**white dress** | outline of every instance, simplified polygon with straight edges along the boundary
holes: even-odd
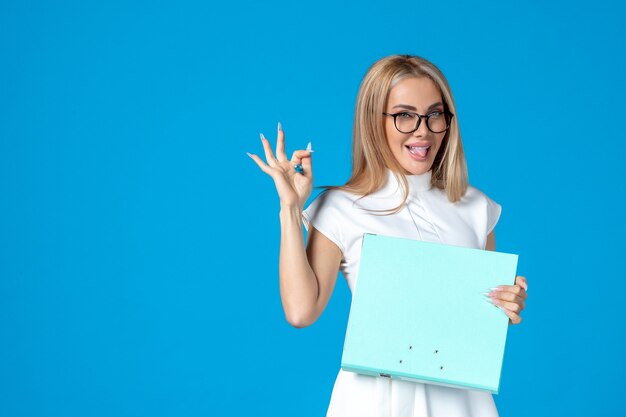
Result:
[[[406,206],[396,214],[383,216],[371,213],[364,209],[387,209],[395,207],[403,200],[401,185],[391,171],[387,170],[387,184],[370,196],[362,198],[340,190],[331,190],[323,193],[314,200],[303,213],[303,222],[306,229],[312,225],[337,245],[343,253],[340,269],[353,293],[357,281],[362,239],[364,232],[481,249],[485,248],[487,236],[495,227],[501,212],[501,206],[470,185],[460,202],[450,203],[444,191],[431,186],[431,171],[421,175],[408,175],[409,195]],[[430,384],[357,374],[340,369],[335,382],[326,417],[497,417],[498,413],[491,392],[445,387]]]

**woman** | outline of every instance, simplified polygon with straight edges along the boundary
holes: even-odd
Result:
[[[279,264],[281,299],[288,322],[297,328],[311,325],[321,315],[332,293],[340,269],[353,292],[357,279],[362,237],[365,232],[489,250],[495,250],[494,228],[500,216],[501,206],[469,184],[466,164],[451,90],[441,71],[429,61],[416,56],[396,55],[381,59],[370,68],[362,82],[356,103],[353,138],[353,175],[343,187],[329,187],[303,211],[304,205],[312,190],[313,174],[310,150],[297,150],[288,161],[284,148],[284,134],[279,123],[275,157],[268,141],[261,135],[267,163],[255,155],[248,154],[263,171],[273,178],[280,198],[281,243]],[[490,392],[460,389],[364,375],[340,370],[334,385],[327,416],[446,416],[494,416],[498,414]],[[490,300],[505,312],[511,324],[519,324],[527,295],[527,281],[519,275],[513,285],[502,285],[489,292]],[[306,249],[303,242],[301,222],[308,230]]]

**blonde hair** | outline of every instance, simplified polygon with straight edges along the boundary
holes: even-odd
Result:
[[[454,101],[450,87],[443,73],[432,63],[421,57],[406,55],[394,55],[380,59],[371,66],[362,81],[356,101],[353,129],[352,175],[344,186],[322,186],[327,190],[334,189],[343,190],[364,197],[380,189],[387,180],[386,169],[391,170],[403,187],[403,200],[400,205],[387,211],[398,212],[404,205],[409,193],[408,183],[404,174],[404,170],[393,155],[386,138],[382,113],[385,111],[390,90],[400,81],[412,77],[428,77],[436,84],[441,93],[445,108],[454,114],[449,128],[446,132],[432,166],[432,186],[445,190],[450,202],[459,201],[468,188],[468,178],[467,167],[460,134]]]

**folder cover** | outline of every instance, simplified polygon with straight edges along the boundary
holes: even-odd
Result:
[[[370,375],[416,381],[459,388],[482,390],[498,393],[509,318],[506,314],[487,300],[481,293],[499,285],[514,285],[518,255],[370,234],[364,234],[358,280],[354,291],[345,339],[341,366],[344,370]]]

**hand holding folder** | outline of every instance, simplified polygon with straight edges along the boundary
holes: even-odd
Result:
[[[520,313],[525,307],[525,302],[527,298],[527,292],[528,286],[526,278],[523,276],[516,276],[515,285],[501,285],[496,288],[492,288],[491,293],[485,293],[483,294],[491,298],[492,303],[502,309],[509,318],[509,324],[520,324],[522,320]]]
[[[484,298],[483,292],[502,284],[514,284],[517,265],[517,255],[430,243],[414,240],[367,234],[364,235],[358,281],[354,292],[342,358],[342,369],[370,375],[411,380],[460,388],[486,390],[498,393],[509,317]]]

